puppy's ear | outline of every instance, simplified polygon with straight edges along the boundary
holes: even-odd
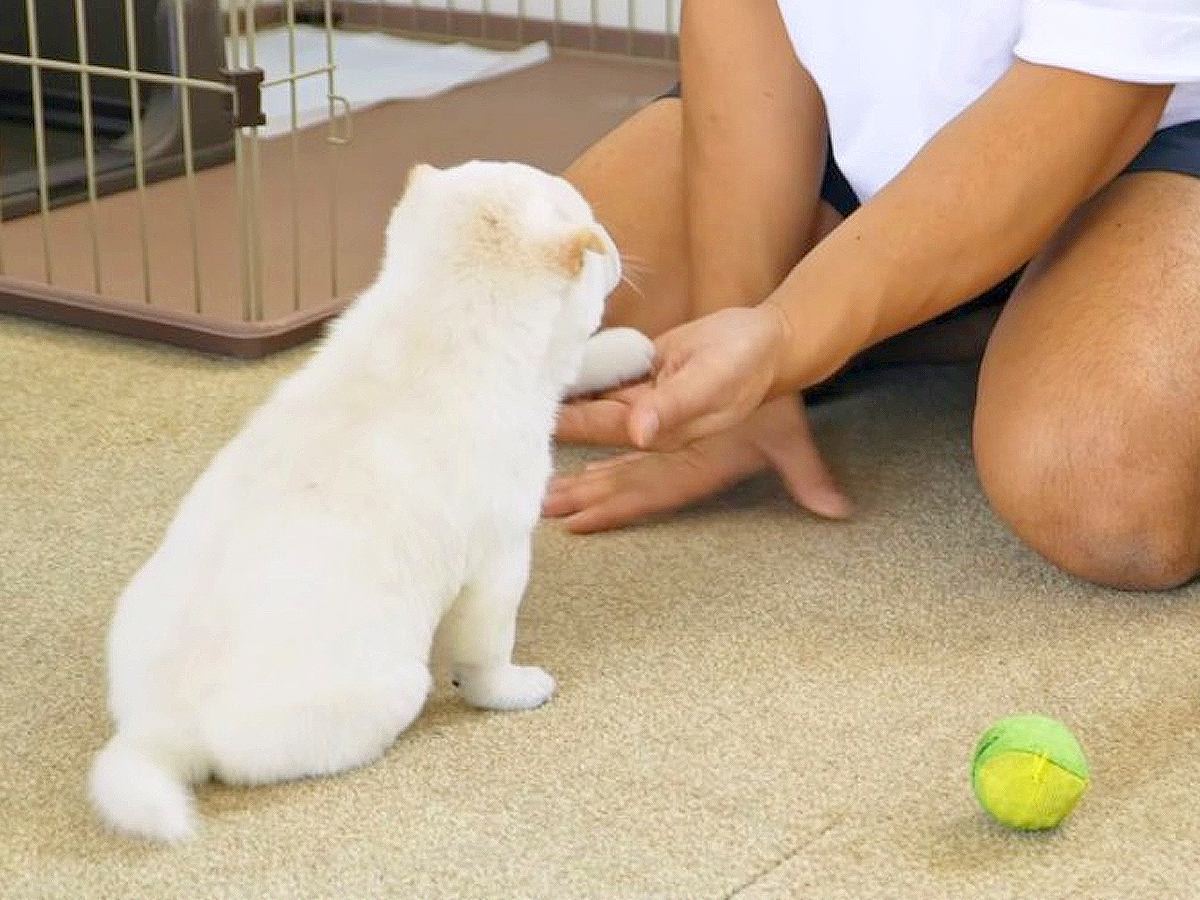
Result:
[[[568,278],[577,278],[584,266],[586,252],[593,252],[603,255],[608,255],[609,249],[596,231],[590,227],[575,232],[552,249],[552,262],[555,268]]]
[[[418,163],[410,168],[406,178],[405,189],[406,192],[416,183],[429,175],[439,171],[434,167],[425,163]]]

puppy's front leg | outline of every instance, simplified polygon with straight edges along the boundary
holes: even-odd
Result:
[[[517,613],[527,585],[530,560],[529,537],[492,554],[456,600],[446,619],[446,646],[450,657],[454,679],[466,701],[477,707],[500,710],[532,709],[548,701],[555,688],[554,679],[540,667],[516,666],[512,662]]]
[[[655,350],[652,341],[638,330],[626,327],[616,327],[599,330],[586,341],[580,372],[565,393],[568,398],[600,391],[643,378],[650,372]]]

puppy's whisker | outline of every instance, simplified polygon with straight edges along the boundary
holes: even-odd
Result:
[[[623,274],[621,275],[621,281],[629,286],[632,291],[637,294],[640,299],[644,301],[646,300],[646,296],[642,289],[630,278]]]
[[[633,281],[645,281],[649,274],[649,269],[634,265],[623,264],[622,267],[622,279],[631,283],[631,286],[640,291],[640,285],[634,285]]]
[[[646,272],[651,268],[648,262],[635,256],[629,256],[621,253],[621,261],[623,266],[630,269],[641,272]]]

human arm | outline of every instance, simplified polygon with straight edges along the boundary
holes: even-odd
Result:
[[[632,404],[627,425],[635,446],[674,447],[728,427],[746,417],[768,397],[812,386],[838,370],[860,350],[946,311],[993,284],[1033,255],[1080,204],[1121,170],[1154,131],[1171,87],[1129,83],[1018,61],[980,99],[942,129],[895,179],[801,260],[779,288],[757,310],[728,309],[669,331],[658,339],[655,383]]]

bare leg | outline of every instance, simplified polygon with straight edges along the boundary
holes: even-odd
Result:
[[[995,510],[1031,547],[1062,568],[1085,579],[1123,588],[1162,589],[1189,581],[1200,569],[1200,366],[1200,179],[1169,173],[1123,175],[1084,207],[1034,262],[1001,317],[989,345],[981,373],[974,439],[980,479]]]
[[[666,98],[643,109],[589,149],[563,174],[587,199],[623,254],[628,282],[620,286],[609,301],[604,325],[633,327],[652,337],[685,321],[688,315],[684,198],[683,194],[681,102]]]
[[[527,585],[530,559],[529,541],[525,540],[496,553],[483,566],[463,591],[448,614],[444,628],[455,681],[467,702],[478,707],[502,710],[531,709],[547,701],[555,689],[554,679],[541,668],[513,665],[512,658],[518,609]]]

